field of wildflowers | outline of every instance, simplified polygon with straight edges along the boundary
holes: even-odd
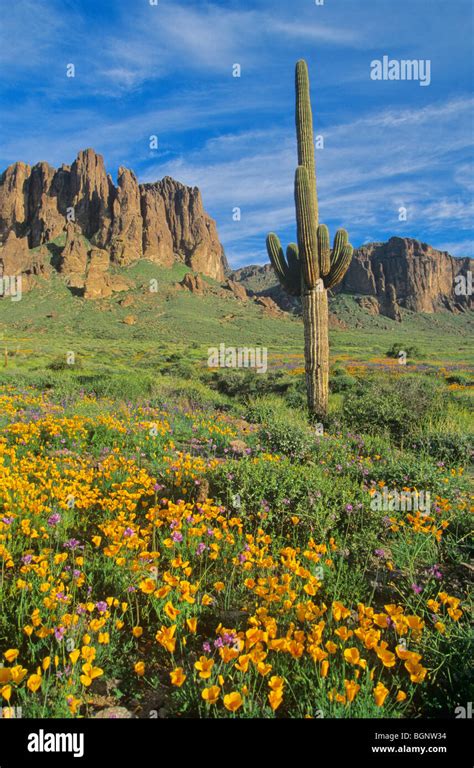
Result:
[[[64,397],[12,385],[2,387],[0,454],[0,693],[3,715],[20,706],[24,717],[101,717],[121,706],[132,717],[388,717],[452,715],[455,705],[467,701],[469,637],[467,580],[470,503],[465,467],[394,447],[389,441],[341,430],[329,435],[314,434],[309,428],[298,440],[278,441],[278,429],[241,411],[169,400],[118,400],[80,392]],[[431,492],[431,510],[377,510],[371,502],[376,492],[398,486],[416,495],[420,486]]]

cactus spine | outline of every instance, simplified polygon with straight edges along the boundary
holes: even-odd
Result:
[[[327,415],[328,405],[329,350],[328,329],[328,300],[327,291],[341,281],[350,264],[353,249],[348,240],[347,232],[342,229],[336,232],[332,250],[330,249],[328,228],[324,225],[318,225],[318,206],[314,149],[313,120],[311,106],[308,70],[305,60],[299,60],[296,66],[295,82],[296,92],[296,128],[298,152],[298,165],[295,176],[295,202],[298,244],[289,244],[285,256],[278,237],[272,233],[267,236],[267,248],[270,260],[282,286],[289,294],[301,297],[304,328],[305,350],[305,369],[308,405],[311,417],[324,420]]]

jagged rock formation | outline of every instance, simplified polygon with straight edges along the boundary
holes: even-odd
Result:
[[[472,297],[455,294],[455,276],[474,270],[474,260],[467,258],[461,259],[455,258],[426,244],[410,238],[393,237],[386,243],[371,243],[355,250],[350,267],[340,287],[341,292],[373,297],[378,301],[380,313],[394,319],[400,319],[400,307],[416,312],[432,313],[444,309],[452,311],[464,311],[472,305]]]
[[[465,311],[472,307],[472,295],[456,293],[456,277],[474,272],[474,260],[467,258],[456,258],[414,239],[393,237],[386,243],[371,243],[355,250],[351,264],[337,292],[356,295],[359,305],[370,314],[387,316],[399,322],[402,318],[402,309],[430,313],[446,310],[456,313]],[[290,307],[279,285],[270,263],[263,266],[247,266],[231,273],[231,279],[244,285],[250,295],[269,296],[282,308],[299,311],[298,300],[292,300]]]
[[[71,287],[85,287],[86,275],[89,285],[85,289],[85,296],[106,296],[114,280],[105,278],[109,265],[105,266],[105,257],[98,258],[83,241],[84,236],[95,249],[107,250],[111,265],[127,266],[144,257],[166,267],[178,260],[196,271],[222,281],[228,267],[214,221],[205,213],[199,188],[188,187],[168,177],[154,184],[139,184],[133,172],[120,166],[116,187],[106,171],[103,158],[90,149],[80,152],[71,166],[64,165],[56,170],[43,161],[33,167],[21,162],[9,166],[0,177],[0,247],[0,262],[8,258],[9,269],[17,268],[12,255],[12,235],[19,241],[16,253],[22,252],[20,272],[32,275],[40,269],[37,262],[48,258],[48,250],[34,256],[27,251],[50,242],[66,232],[66,244],[56,265]],[[99,275],[102,275],[102,289],[98,289]]]
[[[197,187],[191,188],[178,183],[169,177],[164,177],[161,181],[154,184],[141,185],[142,203],[142,211],[156,210],[163,200],[168,232],[163,233],[162,226],[156,228],[154,220],[146,217],[150,230],[147,234],[147,244],[152,239],[160,244],[170,236],[174,247],[174,252],[193,270],[204,274],[217,280],[223,280],[225,263],[222,257],[222,247],[219,241],[215,222],[204,211],[201,195]]]

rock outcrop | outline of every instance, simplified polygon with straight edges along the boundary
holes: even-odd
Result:
[[[249,297],[248,296],[247,291],[243,284],[237,282],[229,278],[225,282],[223,287],[228,290],[238,299],[242,301],[247,301]]]
[[[110,238],[110,249],[112,261],[122,265],[133,263],[143,257],[143,222],[141,216],[140,191],[137,180],[133,172],[121,166],[118,171],[118,186],[112,208],[113,214],[113,221]]]
[[[204,294],[206,291],[206,284],[204,280],[198,274],[194,274],[187,272],[183,279],[179,284],[182,287],[188,290],[194,294]]]
[[[112,289],[108,272],[109,266],[109,255],[106,250],[92,249],[90,255],[84,287],[84,298],[89,299],[93,299],[108,298],[112,293]]]
[[[219,240],[215,222],[205,213],[199,189],[185,186],[169,177],[165,177],[162,181],[152,184],[141,185],[143,220],[144,218],[144,248],[147,252],[147,258],[163,262],[163,249],[165,261],[169,261],[169,242],[173,243],[174,255],[193,270],[204,274],[219,281],[224,279],[224,271],[226,263]],[[161,213],[164,209],[165,215],[164,219]],[[153,244],[156,249],[154,253]]]
[[[472,307],[472,274],[474,270],[474,260],[467,258],[456,258],[443,251],[437,250],[426,244],[410,238],[393,237],[386,243],[371,243],[355,250],[351,264],[337,292],[355,295],[360,306],[371,315],[382,315],[401,322],[403,309],[419,312],[431,313],[446,310],[453,312],[463,312]],[[299,301],[288,296],[281,288],[270,264],[244,267],[231,273],[232,280],[245,287],[250,296],[271,297],[282,309],[300,312]],[[463,278],[467,289],[463,292],[457,284]]]
[[[0,177],[0,246],[5,247],[11,235],[22,242],[23,252],[56,240],[66,229],[66,243],[56,265],[72,286],[84,285],[87,271],[89,286],[84,295],[107,294],[105,278],[101,291],[97,288],[98,275],[107,271],[90,251],[91,247],[106,250],[110,257],[110,265],[126,266],[144,258],[168,267],[178,260],[195,271],[221,281],[228,266],[217,232],[216,223],[205,213],[199,188],[188,187],[168,177],[154,184],[139,184],[133,172],[120,166],[116,187],[106,171],[103,158],[91,149],[80,151],[72,165],[54,169],[47,163],[41,162],[32,167],[20,161],[8,167]]]
[[[445,251],[439,251],[426,244],[410,238],[393,237],[386,243],[371,243],[355,250],[352,262],[343,280],[339,290],[345,293],[371,297],[378,301],[380,313],[396,320],[400,320],[400,307],[416,312],[432,313],[444,309],[452,311],[464,311],[472,305],[472,296],[456,292],[456,277],[474,271],[474,260],[467,258],[454,258]]]
[[[30,251],[25,240],[17,237],[12,230],[8,235],[6,240],[2,248],[0,248],[0,277],[9,276],[7,277],[22,276],[22,291],[27,292],[33,285],[36,276],[48,278],[51,272],[51,266],[42,251]]]

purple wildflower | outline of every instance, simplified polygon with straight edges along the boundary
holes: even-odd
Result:
[[[375,551],[375,555],[378,557],[384,557],[385,555],[385,553],[383,549],[376,549]]]
[[[64,541],[63,547],[66,548],[73,550],[79,547],[80,545],[80,541],[74,538],[72,538],[65,542]]]

